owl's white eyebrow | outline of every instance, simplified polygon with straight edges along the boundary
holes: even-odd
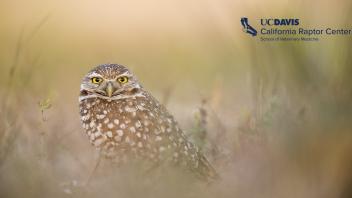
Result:
[[[88,77],[102,77],[102,75],[95,72],[94,72],[90,74],[89,73]]]
[[[133,76],[127,71],[117,76],[117,78],[123,76],[129,76],[127,77]]]

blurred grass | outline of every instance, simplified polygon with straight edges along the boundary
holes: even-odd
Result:
[[[352,106],[351,65],[352,41],[350,37],[336,37],[323,39],[316,43],[261,43],[242,33],[239,21],[242,15],[253,19],[265,16],[299,16],[305,24],[314,26],[321,24],[350,27],[350,2],[341,0],[336,3],[328,1],[271,1],[264,3],[254,0],[243,2],[222,0],[216,2],[186,1],[120,2],[108,1],[99,4],[93,1],[77,2],[46,2],[38,0],[33,2],[17,1],[2,1],[0,11],[0,70],[0,197],[97,197],[103,195],[111,198],[119,195],[123,197],[215,197],[351,197],[351,178]],[[134,169],[116,170],[107,163],[103,164],[90,186],[83,186],[96,160],[95,150],[90,146],[80,125],[77,99],[81,77],[95,64],[114,62],[130,66],[144,86],[165,103],[185,130],[208,155],[222,176],[222,181],[209,187],[199,186],[171,171],[169,175],[159,181],[134,178]]]

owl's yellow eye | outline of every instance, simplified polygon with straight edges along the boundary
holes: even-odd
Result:
[[[98,77],[94,77],[91,79],[92,83],[97,84],[101,83],[103,80],[103,79]]]
[[[123,77],[119,77],[117,80],[118,82],[123,83],[127,83],[128,81],[128,77],[124,76]]]

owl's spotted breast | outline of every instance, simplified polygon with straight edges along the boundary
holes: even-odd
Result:
[[[140,155],[151,158],[158,158],[163,151],[168,149],[175,148],[185,141],[185,138],[171,115],[166,112],[160,104],[153,100],[148,93],[140,97],[134,97],[122,100],[109,101],[96,98],[91,98],[81,102],[81,119],[89,137],[93,145],[102,150],[105,155],[112,156],[116,155],[119,149],[136,152]],[[190,149],[194,146],[190,144],[185,146]],[[179,154],[175,151],[174,155],[176,158]]]

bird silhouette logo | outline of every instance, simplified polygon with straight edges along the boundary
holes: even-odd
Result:
[[[250,26],[248,22],[248,18],[244,17],[241,18],[241,23],[243,27],[243,31],[253,36],[256,36],[257,34],[257,30],[256,30],[251,26]]]

